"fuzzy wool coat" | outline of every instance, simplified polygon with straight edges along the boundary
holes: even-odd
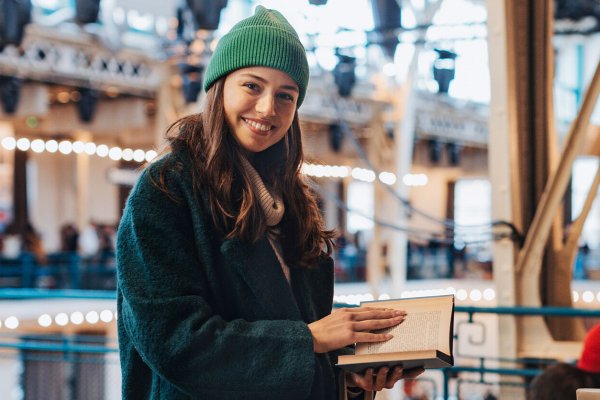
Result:
[[[123,398],[156,400],[211,399],[300,399],[329,400],[337,398],[335,373],[331,354],[314,354],[312,337],[307,324],[323,317],[331,312],[333,293],[333,267],[331,258],[323,256],[317,268],[312,270],[291,268],[291,286],[286,280],[277,258],[266,237],[254,244],[244,243],[237,239],[224,240],[215,227],[208,206],[208,192],[195,196],[192,189],[190,157],[182,151],[167,156],[151,165],[144,171],[129,198],[119,227],[117,245],[118,287],[118,326]],[[168,167],[166,182],[171,197],[153,185],[152,178],[158,181],[158,169]]]

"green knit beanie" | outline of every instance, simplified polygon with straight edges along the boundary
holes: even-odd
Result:
[[[220,39],[207,67],[204,79],[204,90],[207,91],[215,81],[233,71],[244,67],[259,66],[269,67],[280,70],[286,73],[295,81],[299,88],[299,95],[297,103],[298,108],[304,99],[309,77],[309,69],[305,50],[296,32],[282,14],[277,11],[258,6],[254,15],[239,22],[225,35]]]

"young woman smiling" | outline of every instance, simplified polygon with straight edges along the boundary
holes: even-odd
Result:
[[[371,332],[401,323],[405,314],[392,310],[370,309],[342,309],[332,312],[333,284],[333,264],[330,256],[334,233],[325,229],[317,204],[300,174],[303,157],[298,112],[308,85],[308,66],[305,51],[292,27],[279,12],[258,6],[255,15],[239,22],[221,39],[206,70],[204,86],[207,93],[203,112],[180,119],[170,130],[170,152],[145,170],[128,200],[119,229],[117,242],[119,337],[124,399],[333,399],[337,396],[363,397],[363,393],[392,387],[404,375],[401,369],[368,370],[363,374],[343,374],[334,367],[336,353],[357,342],[375,342],[389,339],[389,335]]]

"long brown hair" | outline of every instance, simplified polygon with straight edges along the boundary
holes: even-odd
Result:
[[[195,166],[192,170],[192,182],[197,194],[208,189],[211,212],[215,225],[224,233],[226,238],[238,237],[244,241],[254,243],[264,236],[268,229],[262,208],[253,190],[251,179],[240,162],[245,152],[230,132],[226,123],[223,98],[224,77],[213,84],[207,93],[204,112],[185,117],[174,123],[168,130],[168,138],[172,151],[188,149]],[[284,139],[263,152],[257,153],[254,165],[261,175],[284,200],[285,212],[278,231],[279,239],[282,245],[284,259],[287,265],[305,268],[315,267],[322,250],[331,255],[335,233],[325,229],[323,219],[314,197],[300,174],[303,158],[300,124],[296,110],[292,124]],[[168,192],[164,181],[165,171],[161,171],[158,186]]]

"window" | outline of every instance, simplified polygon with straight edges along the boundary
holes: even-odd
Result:
[[[348,232],[353,234],[359,231],[372,229],[374,225],[373,219],[374,213],[374,193],[373,184],[360,181],[353,181],[348,184],[347,195],[347,200],[348,208],[357,212],[348,211],[347,216],[347,228]]]
[[[574,219],[580,215],[585,201],[596,172],[599,167],[599,159],[595,157],[580,157],[575,161],[573,166],[572,187],[572,214]],[[582,231],[581,244],[586,243],[592,249],[600,249],[600,204],[599,189]]]
[[[456,224],[455,235],[455,244],[461,247],[466,242],[483,242],[491,239],[491,229],[487,224],[491,224],[491,186],[489,180],[485,179],[461,179],[455,182],[454,197],[454,219]],[[472,226],[478,226],[474,229]]]

